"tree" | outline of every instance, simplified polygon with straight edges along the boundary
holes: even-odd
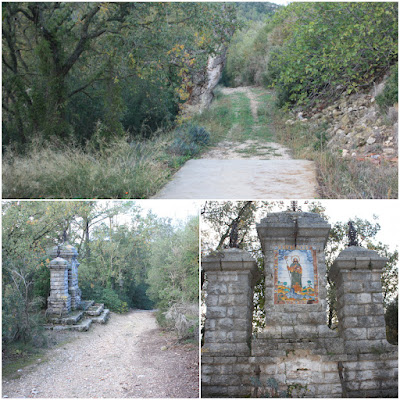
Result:
[[[198,303],[198,255],[199,251],[198,246],[198,218],[194,217],[187,221],[186,225],[181,227],[174,232],[171,226],[165,226],[163,230],[157,235],[151,249],[150,262],[148,273],[147,282],[149,285],[148,294],[157,305],[164,311],[176,303]]]
[[[43,139],[55,137],[66,141],[72,134],[79,143],[89,139],[96,131],[100,139],[109,141],[115,136],[124,134],[124,128],[140,132],[143,124],[149,125],[153,131],[162,123],[166,113],[176,115],[179,103],[186,101],[193,74],[205,68],[208,56],[216,51],[218,46],[229,39],[227,27],[232,25],[232,8],[210,3],[3,3],[3,126],[4,144],[25,144],[32,140],[32,135],[38,135]]]

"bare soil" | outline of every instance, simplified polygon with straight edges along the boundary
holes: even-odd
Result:
[[[227,132],[227,139],[219,143],[215,146],[211,148],[200,157],[204,159],[246,159],[269,160],[287,160],[292,159],[289,149],[276,142],[264,142],[260,140],[247,140],[243,142],[240,142],[229,140],[230,132]],[[235,88],[222,88],[221,93],[228,95],[235,93],[243,93],[249,98],[251,111],[255,122],[257,123],[258,119],[258,104],[257,95],[253,92],[252,92],[250,87],[239,87]],[[255,125],[253,129],[259,129],[259,125]],[[235,126],[231,129],[234,130]]]
[[[34,364],[24,368],[15,376],[3,379],[2,396],[13,398],[194,398],[199,396],[199,354],[197,345],[179,343],[173,334],[164,332],[158,327],[152,311],[135,310],[123,315],[113,313],[107,325],[93,325],[88,332],[49,332],[49,340],[62,344],[47,351],[45,356]]]

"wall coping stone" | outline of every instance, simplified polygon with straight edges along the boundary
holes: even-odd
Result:
[[[202,259],[202,266],[205,271],[226,271],[249,272],[256,274],[258,270],[257,265],[255,260],[247,251],[236,248],[228,248],[230,249],[225,249],[220,252],[210,254]]]
[[[60,256],[70,258],[77,257],[78,255],[77,249],[69,243],[65,243],[60,246]],[[53,257],[57,257],[59,246],[54,246],[51,251],[51,256]]]
[[[387,258],[379,256],[376,251],[367,249],[357,246],[350,246],[342,251],[334,262],[330,270],[328,275],[330,279],[335,279],[339,271],[364,270],[372,270],[381,271],[389,260]]]
[[[48,268],[53,269],[71,269],[71,267],[69,263],[64,258],[58,257],[54,259],[48,264]]]
[[[326,244],[330,228],[330,224],[316,213],[304,212],[297,212],[287,211],[285,212],[269,213],[266,218],[264,218],[255,226],[263,248],[263,252],[265,253],[264,245],[264,239],[279,239],[283,238],[294,237],[295,229],[295,222],[297,219],[297,239],[306,238],[324,238],[324,247]]]

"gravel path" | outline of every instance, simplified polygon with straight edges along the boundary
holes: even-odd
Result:
[[[136,310],[124,315],[112,314],[108,325],[95,325],[87,332],[75,333],[71,341],[47,352],[46,357],[49,361],[24,368],[19,379],[3,380],[2,391],[3,397],[24,398],[163,398],[193,398],[199,396],[198,346],[178,344],[172,334],[162,332],[157,326],[153,312]]]

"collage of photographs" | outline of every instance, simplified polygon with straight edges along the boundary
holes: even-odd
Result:
[[[398,1],[300,1],[278,0],[269,2],[189,1],[184,2],[2,1],[2,172],[1,233],[2,287],[2,398],[68,399],[125,398],[398,398],[398,288],[400,209],[398,194]]]

